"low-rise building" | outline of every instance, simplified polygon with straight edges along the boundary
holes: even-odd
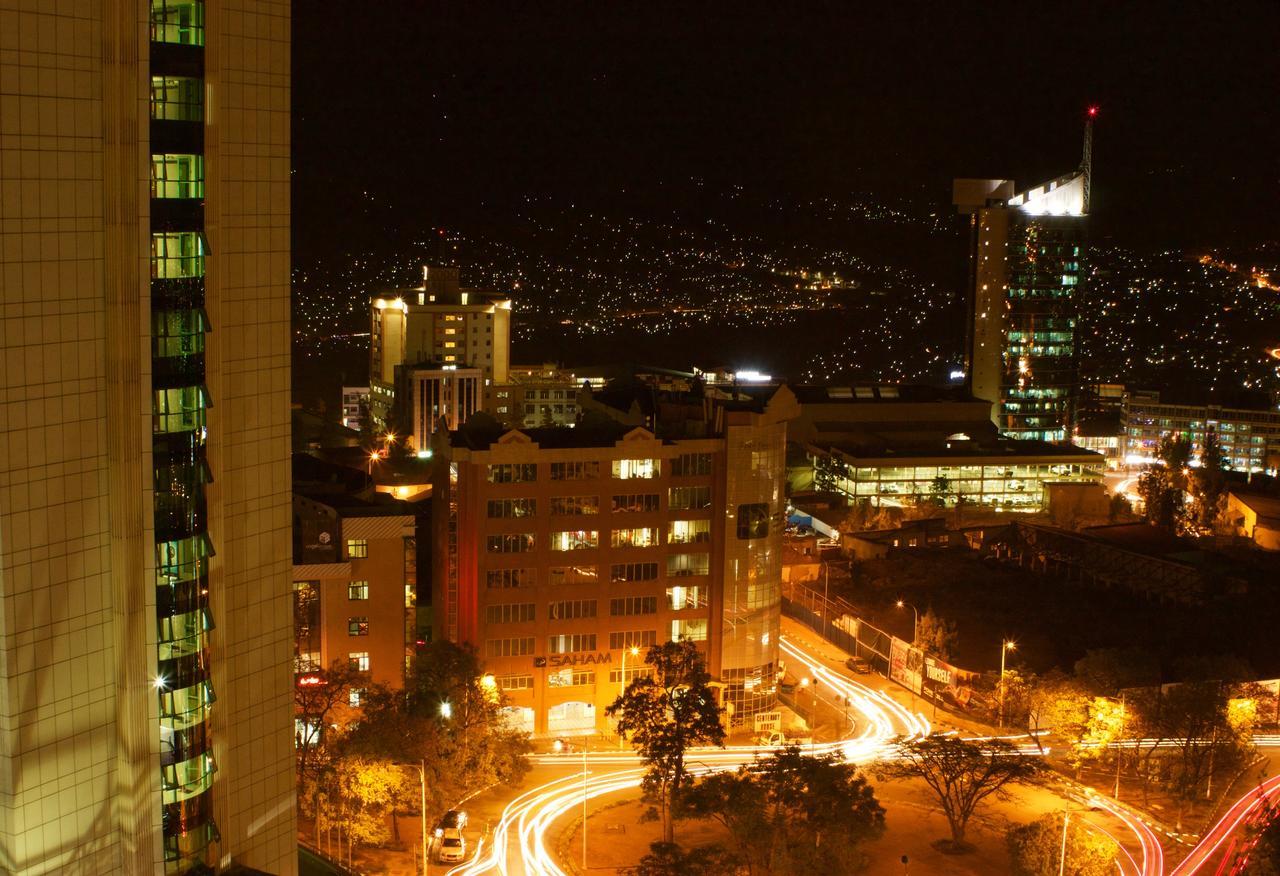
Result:
[[[1177,404],[1161,401],[1158,392],[1144,395],[1130,395],[1127,405],[1125,459],[1128,465],[1140,465],[1155,460],[1161,438],[1175,434],[1186,436],[1192,443],[1193,457],[1197,458],[1208,433],[1215,433],[1228,468],[1243,472],[1280,471],[1280,410],[1276,406],[1248,408],[1206,404]]]
[[[790,481],[794,492],[813,490],[838,492],[853,501],[865,499],[874,505],[951,507],[960,501],[1011,511],[1040,511],[1046,503],[1046,483],[1064,481],[1097,482],[1105,462],[1099,454],[1070,445],[1003,437],[990,420],[990,404],[954,390],[920,386],[877,385],[844,387],[792,386],[801,410],[791,429]]]
[[[1233,490],[1228,494],[1226,516],[1235,528],[1238,534],[1248,538],[1261,548],[1273,551],[1280,550],[1280,497],[1239,492]]]

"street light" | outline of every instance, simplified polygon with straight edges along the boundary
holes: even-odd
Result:
[[[420,763],[396,763],[397,766],[411,767],[419,771],[421,795],[420,810],[423,871],[424,876],[428,873],[429,863],[429,855],[427,841],[426,802],[425,764],[425,759]]]
[[[813,695],[813,705],[810,718],[810,731],[812,733],[813,725],[816,721],[816,704],[817,696],[815,687]],[[807,677],[800,679],[799,685],[803,689],[809,687],[811,680]]]
[[[622,667],[620,683],[620,696],[625,694],[626,684],[627,684],[626,671],[627,656],[638,657],[640,649],[634,645],[624,651],[622,658]],[[619,731],[619,749],[625,749],[625,736]]]
[[[1005,693],[1006,687],[1005,683],[1006,661],[1006,657],[1007,653],[1016,649],[1016,642],[1007,639],[1002,641],[999,709],[999,726],[1004,727],[1005,701]]]
[[[442,717],[449,720],[452,716],[452,707],[450,701],[444,700],[439,707],[439,712]]]
[[[918,611],[914,605],[905,603],[901,598],[895,603],[898,608],[910,607],[913,612],[913,632],[912,645],[915,646],[918,641],[918,624],[919,618]]]

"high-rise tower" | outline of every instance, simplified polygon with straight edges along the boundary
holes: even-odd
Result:
[[[1083,256],[1091,172],[1091,109],[1086,134],[1084,159],[1079,170],[1018,193],[1011,180],[956,179],[952,199],[961,212],[970,215],[971,263],[966,345],[966,372],[972,394],[993,403],[993,419],[1002,432],[1016,438],[1064,441],[1071,429],[1072,406],[1078,383],[1078,345],[1077,330],[1080,283],[1085,274]]]
[[[288,0],[109,0],[85,5],[19,0],[0,11],[0,350],[0,871],[7,873],[199,873],[239,864],[278,874],[295,873],[289,452],[289,8]]]

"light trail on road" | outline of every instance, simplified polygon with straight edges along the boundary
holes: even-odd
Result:
[[[1200,872],[1201,868],[1213,858],[1215,854],[1242,824],[1258,814],[1280,792],[1280,774],[1263,781],[1236,801],[1216,824],[1206,832],[1200,841],[1187,856],[1172,872],[1169,876],[1188,876]]]
[[[639,787],[645,772],[633,750],[588,752],[585,778],[581,770],[548,782],[522,793],[506,805],[487,845],[478,846],[475,859],[448,871],[451,876],[474,876],[494,872],[507,876],[565,876],[546,841],[553,824],[590,800]],[[821,656],[807,652],[783,635],[780,642],[782,651],[803,666],[810,676],[848,701],[849,709],[858,716],[858,733],[845,739],[802,746],[807,754],[836,754],[849,762],[864,763],[891,757],[896,742],[930,735],[931,723],[884,693],[826,667]],[[1098,797],[1092,803],[1114,815],[1136,835],[1142,850],[1142,863],[1139,867],[1126,849],[1131,871],[1120,865],[1123,876],[1162,876],[1163,866],[1162,850],[1153,832],[1132,813]],[[689,750],[686,761],[691,775],[697,776],[738,767],[778,751],[776,747],[747,745],[722,748],[701,747]],[[539,765],[572,766],[581,753],[535,756],[532,760]],[[1037,747],[1027,741],[1018,744],[1023,753],[1038,753]],[[1027,740],[1023,734],[1003,739]]]

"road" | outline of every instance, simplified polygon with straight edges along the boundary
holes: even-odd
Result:
[[[448,871],[453,876],[474,876],[494,872],[509,876],[565,876],[548,843],[562,831],[551,829],[562,819],[579,819],[585,806],[599,805],[602,797],[636,790],[644,772],[634,752],[588,752],[585,767],[577,754],[534,757],[537,773],[551,772],[552,776],[508,802],[487,839],[479,842],[471,860]],[[933,729],[928,719],[871,684],[897,689],[882,678],[867,684],[843,671],[843,653],[812,635],[797,635],[793,624],[781,640],[782,652],[792,673],[817,678],[819,690],[828,697],[847,697],[857,730],[852,735],[836,741],[812,744],[814,753],[835,752],[851,762],[865,764],[892,755],[895,741],[929,734]],[[1161,846],[1153,831],[1133,813],[1107,799],[1092,795],[1075,801],[1080,816],[1091,828],[1116,838],[1124,850],[1118,867],[1124,876],[1162,876],[1164,868]],[[735,768],[773,750],[748,745],[691,750],[686,759],[694,775]],[[1021,736],[1026,751],[1038,750]]]

